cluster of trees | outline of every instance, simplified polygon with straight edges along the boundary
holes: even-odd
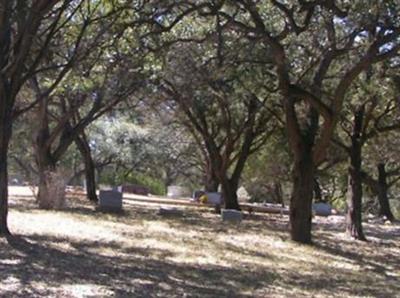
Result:
[[[282,199],[282,184],[290,185],[290,230],[292,240],[304,243],[311,243],[312,200],[324,195],[335,199],[346,193],[348,234],[357,239],[365,239],[362,229],[363,190],[378,197],[379,214],[393,220],[388,198],[390,187],[396,187],[399,173],[396,135],[400,126],[399,91],[400,7],[396,0],[382,1],[314,0],[307,1],[259,0],[122,1],[102,0],[15,1],[0,1],[0,234],[8,234],[7,220],[8,204],[8,164],[31,177],[39,187],[37,202],[41,208],[55,208],[64,195],[63,187],[67,179],[85,175],[89,200],[97,202],[95,171],[100,173],[99,178],[117,183],[136,176],[145,177],[154,184],[167,185],[181,181],[213,191],[221,187],[227,208],[239,209],[237,190],[241,183],[270,185],[277,198]]]

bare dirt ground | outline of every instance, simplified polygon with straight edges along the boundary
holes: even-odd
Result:
[[[106,214],[97,212],[94,207],[81,198],[71,198],[68,207],[61,211],[45,211],[37,209],[34,199],[28,195],[11,197],[9,218],[10,228],[15,237],[8,239],[0,239],[0,297],[245,297],[400,297],[400,228],[398,224],[390,225],[364,224],[369,243],[355,242],[343,236],[343,217],[314,218],[314,246],[299,245],[290,241],[287,232],[288,217],[282,215],[258,214],[248,215],[240,226],[223,225],[219,217],[206,209],[186,208],[183,217],[166,218],[157,216],[158,204],[137,204],[127,201],[124,214]]]

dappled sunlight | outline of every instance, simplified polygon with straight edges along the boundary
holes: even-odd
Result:
[[[104,1],[100,0],[48,1],[6,0],[0,5],[0,297],[369,297],[400,297],[400,221],[400,113],[400,1],[324,0],[295,1],[281,0]]]
[[[250,215],[239,226],[223,224],[217,214],[186,207],[183,217],[166,218],[155,215],[157,208],[142,206],[130,206],[123,214],[111,214],[99,213],[89,206],[78,209],[67,209],[55,212],[17,208],[11,210],[10,224],[15,236],[8,241],[0,240],[0,271],[7,273],[0,276],[1,295],[22,297],[43,295],[77,297],[104,296],[145,296],[149,293],[162,296],[203,296],[283,297],[376,296],[393,296],[400,291],[399,278],[399,261],[395,256],[400,254],[400,249],[397,225],[387,226],[366,225],[367,235],[369,231],[377,238],[365,243],[342,238],[342,233],[324,219],[314,218],[317,225],[314,246],[299,245],[289,240],[286,232],[287,217],[278,215]],[[28,203],[24,200],[15,205]]]

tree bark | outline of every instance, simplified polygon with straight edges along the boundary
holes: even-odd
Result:
[[[283,198],[282,187],[281,183],[279,181],[275,181],[273,185],[273,191],[274,199],[275,203],[279,204],[283,207],[285,206]]]
[[[353,168],[354,166],[353,164],[349,169],[349,180],[347,200],[347,206],[346,229],[348,235],[355,239],[362,240],[366,240],[363,232],[362,223],[362,187],[360,174],[357,169]]]
[[[65,183],[62,176],[57,172],[57,165],[47,145],[46,145],[48,138],[48,126],[42,122],[43,125],[37,134],[36,143],[36,160],[38,167],[39,180],[37,200],[38,200],[39,208],[44,209],[57,209],[63,206],[65,198]]]
[[[8,106],[4,97],[0,99],[0,236],[6,236],[11,234],[8,228],[7,218],[8,216],[8,161],[7,161],[9,142],[11,137],[12,129],[11,112]]]
[[[377,166],[378,172],[378,190],[379,212],[379,216],[384,216],[388,220],[392,222],[395,220],[393,213],[391,212],[389,200],[388,195],[387,174],[385,168],[385,164],[380,162]]]
[[[314,192],[314,179],[316,167],[315,160],[315,139],[317,135],[319,124],[319,116],[315,108],[309,107],[308,112],[306,117],[307,121],[307,127],[301,128],[295,106],[295,101],[290,96],[285,104],[286,122],[287,130],[289,139],[289,143],[294,156],[293,177],[293,188],[290,203],[289,217],[290,219],[290,232],[292,240],[304,244],[310,244],[312,241],[312,203]]]
[[[297,242],[308,244],[311,243],[312,213],[312,205],[314,182],[314,176],[315,166],[313,160],[311,147],[303,150],[303,152],[295,159],[293,171],[293,188],[290,205],[290,226],[291,239]]]
[[[85,135],[82,134],[75,139],[77,147],[81,154],[83,159],[84,159],[85,169],[86,190],[88,199],[93,202],[97,202],[98,198],[96,192],[95,168],[95,164],[92,157],[90,147],[88,143]]]
[[[362,150],[361,133],[363,124],[364,112],[364,106],[362,106],[355,112],[353,130],[351,138],[350,156],[349,175],[347,202],[346,230],[348,235],[355,239],[366,241],[363,231],[362,224],[362,198],[363,194],[362,183],[362,173],[361,169],[362,159]]]
[[[230,209],[241,210],[239,204],[237,195],[238,183],[235,181],[230,180],[232,179],[225,178],[221,184],[223,197],[224,201],[225,209]]]
[[[58,172],[56,164],[49,159],[45,160],[42,160],[39,166],[39,176],[38,195],[37,200],[38,198],[39,208],[44,209],[58,209],[63,207],[65,199],[65,183],[63,175]]]
[[[211,167],[206,171],[204,179],[204,188],[206,192],[217,192],[219,187],[219,181]]]

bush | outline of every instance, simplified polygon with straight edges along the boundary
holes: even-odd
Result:
[[[166,195],[165,187],[164,183],[160,180],[152,177],[148,175],[140,173],[136,173],[134,172],[127,175],[124,173],[118,173],[116,174],[111,171],[107,171],[102,174],[99,180],[100,184],[113,185],[134,184],[138,185],[143,186],[149,189],[150,193],[157,195]]]

